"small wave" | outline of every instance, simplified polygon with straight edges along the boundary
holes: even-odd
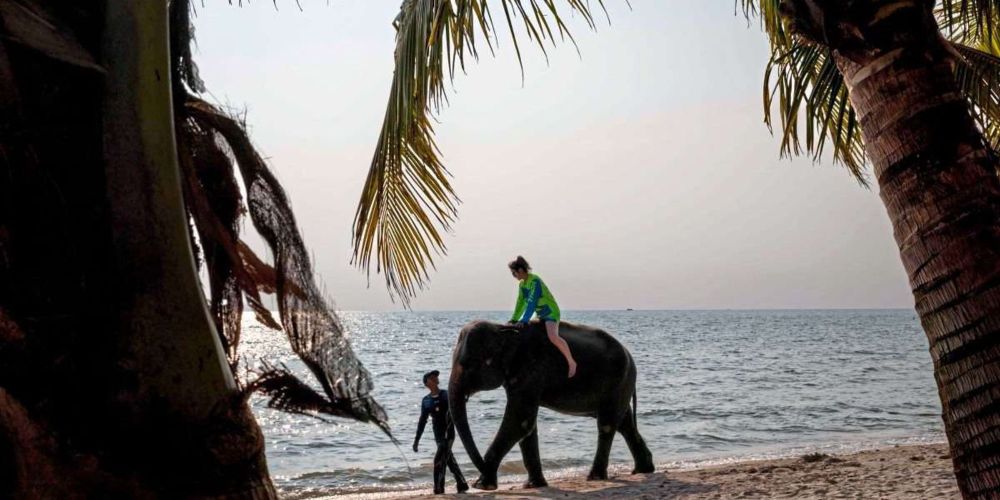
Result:
[[[345,482],[349,483],[368,482],[375,482],[384,484],[403,483],[412,481],[412,476],[404,471],[392,470],[375,470],[360,468],[345,468],[329,471],[317,471],[309,472],[290,478],[293,482],[312,483]]]
[[[731,417],[734,413],[723,410],[705,411],[693,408],[678,408],[674,409],[668,408],[661,408],[641,409],[643,404],[640,404],[639,419],[655,417],[663,417],[663,421],[693,420],[720,419]]]
[[[339,448],[344,447],[337,443],[326,441],[313,441],[298,445],[307,448],[315,449],[332,448]]]
[[[733,438],[707,433],[678,433],[669,435],[669,437],[683,442],[695,443],[706,448],[712,448],[717,444],[721,443],[732,444],[746,444],[748,441],[744,438]]]

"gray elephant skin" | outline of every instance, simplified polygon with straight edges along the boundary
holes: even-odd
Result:
[[[621,433],[634,459],[634,473],[649,473],[654,471],[652,455],[638,430],[636,416],[636,367],[628,350],[609,334],[601,329],[564,322],[560,323],[560,334],[569,345],[579,367],[574,378],[567,378],[568,367],[564,359],[547,337],[543,324],[535,322],[520,328],[483,321],[473,321],[462,329],[453,353],[451,376],[448,387],[450,410],[459,436],[469,456],[481,474],[473,487],[489,490],[496,489],[498,468],[502,460],[515,444],[519,443],[528,477],[525,487],[546,487],[539,454],[536,420],[540,406],[565,414],[597,418],[598,446],[588,479],[606,479],[609,454],[615,432]],[[501,425],[485,456],[481,456],[471,434],[466,409],[468,398],[477,392],[495,389],[501,386],[506,390],[507,404]]]

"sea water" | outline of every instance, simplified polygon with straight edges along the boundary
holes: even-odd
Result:
[[[788,455],[813,451],[846,451],[897,443],[944,441],[940,409],[925,337],[912,310],[741,310],[733,311],[565,311],[566,320],[604,328],[630,350],[638,368],[638,424],[657,464],[678,465]],[[473,318],[505,322],[510,312],[341,312],[355,350],[373,376],[376,398],[388,412],[392,431],[402,444],[398,448],[374,426],[338,419],[323,420],[266,409],[264,398],[255,395],[251,403],[265,436],[268,465],[283,496],[298,498],[329,494],[429,487],[435,446],[429,424],[417,454],[410,449],[419,415],[419,402],[427,392],[420,381],[422,373],[437,368],[444,387],[450,372],[450,356],[460,328]],[[595,419],[565,416],[542,408],[537,421],[543,467],[549,477],[586,472],[598,444]],[[290,351],[282,333],[264,329],[247,318],[242,346],[243,359],[282,362],[308,378],[307,372]],[[505,401],[503,388],[474,395],[467,404],[470,423],[481,452],[485,451],[502,418]],[[614,470],[631,471],[632,461],[623,439],[616,437],[610,458]],[[513,448],[501,469],[501,481],[523,474],[518,447]],[[478,476],[458,439],[453,450],[470,481]]]

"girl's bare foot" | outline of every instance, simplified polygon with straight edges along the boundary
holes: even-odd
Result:
[[[575,361],[571,361],[569,365],[569,367],[568,378],[572,378],[575,375],[577,367],[577,363]]]

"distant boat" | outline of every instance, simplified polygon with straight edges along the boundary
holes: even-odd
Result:
[[[633,311],[635,310],[631,308],[627,308],[626,311]]]

